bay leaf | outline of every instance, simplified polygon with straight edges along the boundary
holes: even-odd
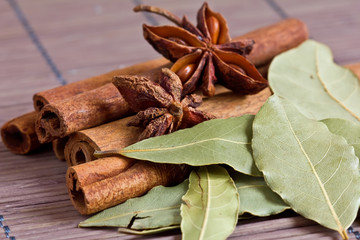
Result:
[[[350,70],[334,63],[331,50],[326,46],[313,40],[307,40],[297,48],[290,50],[275,57],[270,66],[268,78],[270,86],[273,92],[279,96],[285,98],[295,105],[303,114],[309,118],[320,120],[328,118],[342,118],[358,122],[360,121],[360,82],[356,75]]]
[[[182,218],[181,225],[181,229],[183,236],[182,240],[195,239],[199,240],[206,239],[217,239],[215,240],[225,239],[232,233],[235,228],[238,219],[239,199],[235,185],[227,171],[222,167],[214,165],[202,167],[191,172],[189,180],[189,190],[183,197],[184,202],[181,206],[181,214]]]
[[[331,118],[333,119],[325,119],[321,121],[326,124],[329,130],[333,133],[340,136],[343,136],[351,146],[353,146],[355,151],[355,155],[360,159],[360,124],[347,120],[343,119],[335,119]]]
[[[352,147],[348,144],[344,138],[333,134],[329,131],[325,124],[305,117],[289,102],[274,95],[268,99],[256,116],[253,125],[253,136],[252,145],[256,164],[263,174],[266,181],[271,189],[282,197],[285,202],[294,210],[305,217],[313,220],[328,228],[338,231],[344,239],[348,239],[346,231],[356,217],[360,199],[360,180],[358,168],[359,162]]]
[[[277,214],[282,212],[290,208],[281,198],[278,194],[274,193],[268,186],[262,177],[254,177],[235,172],[230,174],[237,188],[240,200],[240,204],[239,215],[241,216],[244,214],[249,213],[254,216],[258,216],[263,217]]]
[[[106,156],[119,154],[128,157],[160,163],[182,164],[186,164],[194,166],[201,166],[215,164],[226,164],[238,171],[247,174],[255,176],[262,176],[254,163],[251,146],[253,115],[245,115],[240,117],[225,119],[217,119],[206,121],[188,129],[180,130],[170,134],[162,136],[150,138],[137,143],[120,150],[96,152],[94,156]]]
[[[125,227],[133,230],[156,229],[173,225],[179,225],[181,221],[180,211],[181,197],[186,193],[189,183],[188,179],[182,183],[176,186],[170,187],[159,186],[152,189],[144,196],[127,200],[125,203],[116,206],[105,210],[87,219],[79,224],[80,227],[98,227],[102,226],[117,227]]]

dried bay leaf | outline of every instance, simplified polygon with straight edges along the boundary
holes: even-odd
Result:
[[[239,214],[240,216],[244,214],[249,213],[254,216],[258,216],[263,217],[272,215],[280,213],[285,210],[290,208],[281,198],[281,197],[272,191],[268,186],[262,177],[253,177],[239,173],[233,172],[231,176],[237,188],[240,200],[240,205]]]
[[[360,160],[360,124],[347,120],[343,119],[335,119],[331,118],[333,119],[325,119],[321,121],[326,124],[329,130],[333,133],[340,136],[343,136],[350,145],[354,147],[356,157],[357,156]]]
[[[307,40],[297,48],[290,50],[275,57],[270,66],[268,78],[270,86],[274,93],[281,97],[285,98],[295,105],[303,114],[309,118],[320,120],[328,118],[344,118],[356,122],[360,121],[360,82],[356,75],[350,70],[334,63],[332,53],[328,47],[313,40]]]
[[[195,239],[199,240],[206,239],[217,239],[215,240],[225,239],[232,233],[235,228],[238,219],[239,199],[236,187],[229,174],[224,168],[212,164],[211,166],[201,167],[190,174],[189,182],[189,190],[183,197],[184,202],[181,206],[181,213],[182,219],[181,224],[181,228],[183,236],[182,240]]]
[[[304,116],[289,102],[274,95],[265,103],[255,118],[253,126],[253,138],[252,145],[256,164],[263,173],[265,179],[271,189],[280,195],[285,202],[293,209],[300,214],[340,233],[343,238],[347,239],[346,230],[356,218],[360,200],[360,180],[358,168],[359,162],[352,147],[348,145],[344,138],[331,133],[324,123],[308,119]]]
[[[126,227],[135,230],[153,229],[153,232],[160,228],[180,224],[181,220],[180,212],[181,198],[186,192],[189,184],[188,179],[182,183],[176,186],[170,187],[159,186],[152,189],[145,195],[141,197],[130,199],[124,203],[114,207],[105,210],[87,219],[79,224],[80,227],[94,227],[98,226],[121,227]]]
[[[254,176],[262,176],[254,163],[251,146],[253,115],[245,115],[240,117],[225,119],[217,119],[206,121],[188,129],[180,130],[170,134],[162,136],[150,138],[137,143],[120,150],[96,152],[94,156],[104,156],[120,154],[132,158],[160,163],[185,164],[196,166],[201,166],[215,164],[225,164],[230,166],[237,171]]]

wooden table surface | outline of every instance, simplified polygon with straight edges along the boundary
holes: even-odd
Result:
[[[117,68],[160,57],[145,41],[142,36],[141,23],[164,24],[169,22],[159,17],[143,13],[133,13],[132,8],[142,0],[51,0],[1,0],[0,5],[0,125],[12,118],[32,110],[32,95],[37,92],[103,73]],[[77,229],[77,224],[86,217],[80,215],[71,205],[65,185],[66,164],[57,160],[51,151],[41,151],[25,156],[11,154],[0,142],[0,225],[8,226],[11,232],[7,235],[20,239],[181,239],[180,231],[175,231],[161,235],[146,237],[118,234],[116,228],[104,229]],[[210,0],[209,4],[213,10],[221,12],[228,21],[232,36],[237,36],[259,27],[274,23],[284,18],[291,17],[299,18],[308,25],[311,38],[327,44],[332,48],[336,62],[343,64],[360,62],[360,0],[307,0],[303,1],[287,0]],[[229,237],[235,239],[340,239],[339,235],[297,215],[291,211],[280,215],[267,218],[255,218],[239,222],[235,232]],[[180,16],[186,14],[193,22],[197,10],[203,1],[187,0],[176,1],[150,0],[145,3],[165,7]],[[0,227],[0,239],[6,239],[5,227]],[[356,230],[360,230],[358,219],[353,226]],[[350,239],[356,239],[353,234]]]

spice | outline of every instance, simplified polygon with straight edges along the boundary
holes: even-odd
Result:
[[[157,67],[165,67],[170,63],[166,59],[160,58],[162,59],[156,59],[132,65],[128,67],[123,68],[114,70],[103,74],[79,81],[75,82],[62,86],[47,90],[37,93],[33,96],[33,101],[34,107],[36,111],[40,111],[46,104],[50,104],[58,102],[70,97],[95,89],[104,85],[108,83],[111,83],[113,76],[117,75],[126,74],[137,74],[142,73],[148,71]]]
[[[181,81],[177,75],[167,68],[164,68],[158,84],[144,77],[130,76],[120,76],[114,78],[114,84],[127,102],[132,110],[138,112],[134,119],[128,124],[131,126],[145,127],[145,129],[137,140],[145,139],[150,137],[163,135],[177,130],[183,128],[191,127],[201,122],[211,119],[212,116],[196,109],[202,102],[202,98],[196,94],[188,95],[181,99],[183,89]]]
[[[215,93],[215,83],[218,82],[237,93],[246,94],[254,94],[267,86],[267,82],[257,70],[255,66],[247,60],[244,56],[250,53],[253,47],[254,41],[250,39],[240,39],[236,41],[231,41],[226,21],[224,17],[219,13],[213,12],[205,2],[197,13],[198,26],[196,27],[189,22],[186,17],[181,20],[170,12],[156,7],[140,5],[134,8],[134,11],[147,11],[159,14],[164,16],[179,26],[166,26],[154,27],[143,24],[144,37],[154,48],[166,58],[174,62],[171,70],[178,74],[184,84],[183,96],[193,92],[200,83],[203,94],[207,96],[213,96]]]
[[[15,118],[5,123],[1,128],[1,134],[2,140],[4,144],[8,149],[14,153],[19,154],[26,154],[35,149],[41,146],[36,135],[35,130],[35,126],[36,112],[32,112],[25,114]]]
[[[95,150],[104,151],[118,148],[122,148],[132,144],[136,142],[138,138],[142,131],[142,129],[137,127],[127,127],[127,123],[130,121],[131,117],[127,117],[119,120],[108,123],[95,127],[83,130],[76,132],[70,135],[64,151],[65,159],[69,167],[83,163],[92,161],[96,159],[93,155]]]
[[[67,136],[65,137],[56,139],[53,141],[52,142],[52,148],[55,155],[59,160],[64,161],[65,161],[64,149],[65,149],[66,144],[68,141],[69,137]]]
[[[82,214],[89,214],[94,213],[123,202],[134,197],[141,196],[154,187],[160,185],[168,186],[177,184],[183,181],[188,176],[190,168],[184,165],[158,164],[145,161],[139,161],[125,171],[115,176],[88,184],[82,184],[79,182],[76,174],[81,165],[69,168],[66,175],[67,177],[67,185],[70,198],[75,208]]]
[[[51,104],[47,104],[39,113],[36,123],[36,132],[41,143],[49,142],[57,138],[62,138],[74,132],[99,125],[106,122],[112,121],[131,114],[132,112],[128,105],[115,86],[111,83],[108,83],[100,87],[65,99],[62,101]],[[152,79],[158,79],[162,69],[155,66],[154,68],[140,74]]]

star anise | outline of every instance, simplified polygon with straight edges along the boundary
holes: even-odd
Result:
[[[188,95],[181,99],[183,89],[181,81],[177,75],[167,68],[163,68],[159,83],[156,83],[144,77],[132,76],[124,76],[114,77],[113,84],[117,87],[121,94],[129,105],[138,114],[127,124],[131,126],[145,127],[145,129],[139,137],[139,141],[150,137],[163,135],[184,128],[191,127],[199,123],[213,118],[211,115],[196,109],[202,102],[202,98],[198,95],[194,94]]]
[[[211,96],[215,94],[215,88],[214,84],[218,81],[226,87],[238,93],[245,94],[253,94],[268,86],[267,82],[257,70],[255,66],[244,57],[249,54],[253,47],[254,41],[249,39],[231,41],[227,24],[225,19],[221,14],[212,11],[205,2],[199,10],[197,14],[198,25],[196,27],[189,22],[185,16],[181,19],[168,11],[157,7],[141,5],[134,8],[134,11],[146,11],[158,14],[167,18],[179,26],[153,26],[143,25],[144,38],[160,53],[169,60],[175,62],[171,69],[174,73],[178,74],[183,84],[183,96],[192,92],[200,85],[204,95]]]

